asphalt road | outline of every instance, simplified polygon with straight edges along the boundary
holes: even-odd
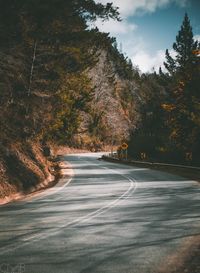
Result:
[[[65,160],[70,162],[74,170],[74,176],[70,181],[64,177],[57,186],[29,199],[8,204],[0,207],[0,273],[117,273],[155,273],[161,267],[166,265],[169,256],[180,251],[181,247],[185,240],[200,233],[199,227],[200,223],[200,187],[196,182],[188,181],[177,176],[157,171],[112,163],[97,160],[99,154],[66,155]]]

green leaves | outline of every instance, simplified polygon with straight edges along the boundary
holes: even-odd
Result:
[[[6,86],[3,100],[5,105],[2,111],[2,120],[8,120],[8,116],[13,118],[13,112],[17,109],[24,109],[20,115],[18,110],[14,115],[15,120],[9,118],[9,128],[19,136],[18,131],[23,132],[23,127],[28,127],[29,136],[43,133],[45,127],[48,134],[59,140],[69,141],[77,131],[79,125],[81,121],[81,112],[89,110],[89,102],[93,94],[93,90],[87,77],[85,72],[96,60],[96,49],[103,39],[97,30],[87,30],[88,21],[97,19],[98,17],[104,20],[111,18],[119,20],[118,11],[110,4],[105,5],[97,4],[92,0],[6,0],[8,1],[0,0],[1,11],[0,24],[0,35],[2,51],[5,51],[5,58],[13,60],[12,71],[7,63],[2,71],[9,71],[5,75],[3,85]],[[15,64],[17,58],[21,59],[21,68]],[[10,72],[12,81],[6,82]],[[13,99],[16,107],[11,108],[14,104],[9,104]],[[10,109],[6,109],[6,104],[10,105]],[[16,120],[20,121],[18,125]],[[29,121],[28,124],[25,119]]]
[[[48,130],[48,137],[57,141],[63,144],[72,144],[74,135],[77,133],[79,127],[82,120],[81,115],[82,111],[89,111],[90,103],[93,96],[93,89],[89,80],[85,73],[73,73],[71,74],[67,74],[65,78],[63,78],[60,90],[57,93],[55,97],[55,102],[53,112],[54,112],[52,121]]]
[[[192,28],[190,24],[190,21],[187,14],[186,13],[181,27],[181,28],[176,37],[176,41],[173,45],[173,48],[176,54],[174,58],[171,57],[168,50],[166,50],[166,61],[164,64],[171,76],[175,73],[182,73],[186,72],[187,68],[191,67],[193,63],[197,58],[197,57],[193,52],[193,51],[198,49],[198,43],[193,39],[193,35]]]
[[[199,45],[197,41],[194,41],[192,29],[189,18],[186,14],[179,32],[176,37],[173,47],[175,54],[171,55],[168,49],[166,51],[166,60],[164,64],[168,73],[164,73],[160,68],[159,75],[147,75],[143,77],[143,83],[142,90],[145,90],[145,84],[147,90],[145,91],[146,95],[144,104],[142,109],[142,115],[141,124],[133,134],[130,143],[130,152],[135,156],[139,156],[141,152],[146,152],[148,156],[153,159],[181,163],[185,161],[186,154],[192,154],[192,164],[200,164],[200,155],[196,152],[200,150],[200,58],[198,52]]]
[[[186,13],[181,28],[176,37],[176,41],[173,45],[173,49],[177,53],[173,59],[167,49],[166,54],[166,61],[165,66],[169,73],[170,74],[168,86],[168,103],[170,103],[172,107],[170,112],[168,112],[169,137],[172,143],[174,143],[176,147],[184,153],[187,152],[191,152],[195,153],[196,147],[200,146],[199,136],[200,128],[200,124],[198,123],[199,117],[200,89],[199,90],[200,82],[200,60],[198,54],[194,54],[197,52],[199,46],[197,41],[194,41],[192,28],[188,17]]]
[[[167,49],[165,54],[166,56],[166,61],[168,62],[164,62],[164,64],[167,70],[169,71],[170,75],[173,75],[175,73],[176,69],[176,63],[174,59],[170,56],[168,49]]]

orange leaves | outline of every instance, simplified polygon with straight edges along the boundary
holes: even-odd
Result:
[[[179,81],[178,84],[177,88],[176,89],[175,93],[180,92],[182,92],[184,90],[185,84],[183,81]]]
[[[170,135],[170,139],[176,139],[178,136],[178,131],[179,130],[176,129],[172,130],[172,131]]]
[[[193,49],[192,54],[196,55],[200,55],[200,50],[194,50]]]
[[[185,85],[185,83],[183,81],[179,81],[179,85],[180,87],[184,87]]]
[[[175,105],[171,104],[162,104],[161,107],[163,109],[166,111],[170,112],[174,110],[175,109]]]

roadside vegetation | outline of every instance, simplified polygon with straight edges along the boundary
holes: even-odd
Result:
[[[187,13],[185,15],[181,28],[176,37],[176,41],[173,45],[173,52],[166,50],[165,72],[160,68],[159,74],[155,73],[141,76],[141,87],[144,91],[145,97],[141,106],[141,119],[137,128],[132,131],[132,135],[129,144],[129,155],[141,160],[141,152],[144,159],[175,163],[184,163],[194,165],[200,165],[200,73],[200,43],[194,40],[192,29]]]
[[[137,88],[138,72],[127,58],[118,50],[115,38],[110,37],[108,33],[102,33],[96,28],[90,29],[89,24],[99,18],[103,20],[115,19],[120,20],[118,10],[110,4],[105,5],[97,4],[92,0],[65,1],[61,0],[28,0],[0,0],[1,11],[0,24],[0,150],[0,199],[19,191],[25,191],[38,188],[39,183],[52,176],[52,164],[49,160],[56,145],[62,145],[94,151],[103,149],[104,145],[120,144],[122,139],[129,136],[130,128],[134,127],[139,116],[135,94]]]
[[[102,33],[96,28],[91,29],[91,23],[98,18],[105,20],[113,19],[120,20],[118,9],[111,4],[97,4],[92,0],[65,1],[61,0],[6,0],[0,0],[1,11],[0,24],[0,164],[0,198],[19,191],[25,191],[38,188],[41,181],[48,180],[54,172],[54,164],[49,160],[57,145],[69,146],[78,149],[83,149],[93,151],[100,151],[106,146],[118,146],[125,141],[129,141],[129,155],[135,158],[140,158],[142,153],[148,158],[166,161],[175,161],[180,163],[186,159],[192,164],[199,164],[200,136],[200,94],[199,89],[200,73],[198,49],[200,44],[193,40],[192,30],[187,14],[173,47],[176,53],[176,57],[171,57],[170,52],[166,51],[166,72],[142,74],[118,48],[115,38],[109,36],[109,33]]]
[[[50,154],[50,146],[57,144],[74,145],[73,138],[77,132],[81,119],[82,111],[88,112],[90,108],[89,104],[94,96],[93,86],[85,71],[97,61],[96,51],[102,40],[110,41],[107,34],[101,35],[96,29],[89,31],[87,27],[87,22],[92,21],[99,17],[105,20],[112,18],[118,19],[118,11],[109,4],[104,6],[93,1],[72,1],[54,0],[46,1],[0,0],[1,11],[0,24],[0,133],[0,199],[18,192],[27,192],[38,188],[40,183],[51,178],[52,163],[48,161]]]

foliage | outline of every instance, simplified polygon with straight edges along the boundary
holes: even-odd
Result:
[[[136,128],[133,129],[129,143],[129,155],[133,156],[141,160],[141,153],[145,153],[149,158],[155,157],[159,150],[164,148],[163,143],[165,146],[166,139],[167,127],[164,121],[165,117],[165,113],[162,107],[164,101],[165,95],[162,87],[159,82],[158,76],[155,73],[147,75],[142,75],[141,78],[140,88],[142,99],[142,103],[140,103],[140,120]]]
[[[194,164],[200,163],[200,156],[197,151],[200,149],[200,143],[199,139],[200,135],[200,114],[199,110],[200,100],[200,61],[199,50],[200,46],[198,41],[194,41],[192,28],[188,17],[186,13],[181,28],[176,37],[176,41],[173,45],[173,49],[175,53],[174,58],[170,55],[169,50],[166,50],[166,61],[164,64],[168,73],[164,73],[161,68],[158,75],[154,75],[147,87],[149,93],[154,92],[154,99],[145,99],[144,115],[142,117],[142,126],[135,131],[131,139],[131,144],[134,143],[134,149],[137,144],[137,150],[146,152],[151,157],[164,160],[173,161],[184,162],[187,154],[192,154],[192,160]],[[151,109],[152,114],[150,118],[146,118],[147,113],[146,107]],[[153,82],[157,83],[158,88],[150,88]],[[138,145],[136,140],[141,137],[140,142]],[[161,90],[164,94],[161,99]],[[141,139],[145,137],[145,143]]]
[[[199,131],[198,125],[194,123],[194,116],[198,117],[198,112],[196,108],[200,101],[199,88],[199,80],[200,76],[199,63],[199,56],[193,53],[199,48],[198,42],[193,40],[193,34],[189,19],[186,13],[183,23],[179,32],[176,38],[176,41],[173,45],[173,49],[175,50],[176,54],[175,58],[170,57],[166,51],[166,57],[167,61],[165,65],[171,75],[170,98],[171,109],[169,117],[170,121],[169,123],[170,129],[170,138],[175,144],[177,148],[181,149],[186,152],[189,151],[194,151],[194,147],[199,141],[196,132]],[[173,63],[173,73],[171,67],[171,63]]]
[[[6,138],[8,134],[16,138],[29,138],[38,135],[42,138],[47,136],[63,142],[71,142],[74,134],[76,133],[81,119],[80,115],[81,111],[89,111],[88,104],[93,94],[93,90],[87,77],[85,71],[96,62],[96,55],[94,54],[102,39],[97,29],[92,30],[88,30],[88,21],[96,20],[98,17],[105,21],[111,18],[119,20],[119,14],[116,8],[113,8],[112,4],[97,4],[92,0],[79,0],[75,1],[55,0],[27,0],[10,0],[6,1],[0,0],[1,10],[2,15],[0,19],[0,36],[1,42],[0,49],[5,58],[11,58],[12,68],[5,62],[0,65],[0,75],[2,71],[2,81],[3,89],[1,93],[1,129],[4,133],[1,137]],[[19,60],[20,65],[15,65]]]
[[[46,137],[56,140],[60,143],[65,144],[66,142],[73,145],[73,136],[77,133],[81,120],[81,111],[88,111],[89,105],[91,101],[93,94],[93,90],[91,86],[90,81],[84,73],[80,74],[75,74],[68,75],[63,79],[63,83],[61,89],[57,93],[55,97],[55,104],[54,117],[50,126],[49,130],[47,130],[48,134]]]
[[[109,47],[108,52],[110,55],[111,56],[111,60],[113,60],[115,66],[115,70],[118,75],[123,78],[126,79],[132,80],[135,70],[133,69],[133,65],[131,61],[131,60],[124,56],[124,54],[118,50],[118,47],[116,41],[113,41],[113,45]]]

